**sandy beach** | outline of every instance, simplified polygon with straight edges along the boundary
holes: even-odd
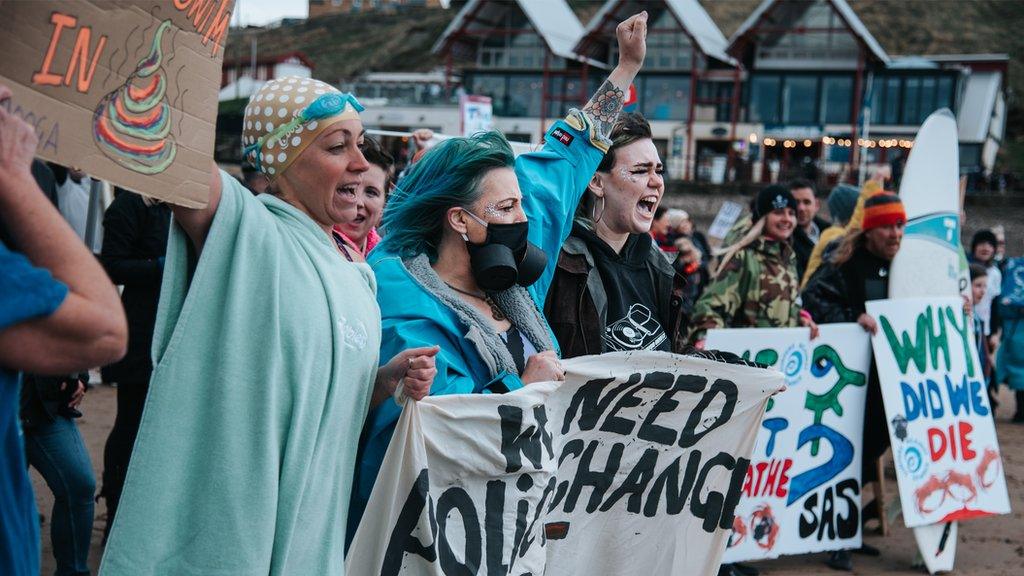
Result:
[[[1009,515],[961,523],[955,573],[973,576],[1024,575],[1024,425],[1010,423],[1009,418],[1012,413],[1012,394],[1004,389],[1001,395],[1001,404],[997,412],[997,430],[1004,461],[1013,512]],[[854,574],[863,575],[893,574],[914,575],[924,574],[924,570],[911,568],[916,550],[911,531],[902,525],[902,519],[897,519],[889,537],[882,537],[869,530],[865,530],[865,542],[880,549],[881,557],[854,556]],[[100,385],[88,392],[81,408],[85,416],[78,421],[90,453],[98,484],[101,477],[103,445],[113,424],[116,408],[116,388]],[[763,574],[774,576],[790,576],[816,574],[840,574],[823,565],[825,554],[800,555],[757,563]],[[33,469],[31,473],[39,509],[45,517],[42,527],[42,574],[53,574],[54,568],[49,533],[52,496],[41,477]],[[104,504],[101,500],[97,505],[89,563],[94,572],[98,571],[102,553],[102,530],[107,516]],[[895,497],[896,482],[889,481],[887,499]],[[684,575],[687,571],[682,566],[677,574]]]

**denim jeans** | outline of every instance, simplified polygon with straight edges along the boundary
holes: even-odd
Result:
[[[90,459],[82,437],[74,421],[58,415],[53,422],[33,426],[25,430],[26,455],[29,465],[37,469],[53,493],[55,501],[51,516],[51,536],[57,576],[89,574],[88,559],[94,513],[94,496],[96,485]]]

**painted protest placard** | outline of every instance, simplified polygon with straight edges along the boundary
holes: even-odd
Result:
[[[741,214],[743,209],[741,205],[735,202],[729,201],[725,201],[720,208],[714,220],[708,230],[708,235],[714,238],[724,239]]]
[[[724,561],[735,562],[822,551],[860,547],[861,457],[864,406],[871,356],[869,336],[856,324],[821,325],[819,337],[811,341],[806,328],[778,329],[733,329],[708,331],[707,348],[729,351],[782,371],[788,390],[770,399],[750,463]]]
[[[628,352],[576,358],[565,362],[566,382],[535,383],[510,394],[438,396],[405,406],[346,561],[348,573],[384,575],[501,574],[593,575],[716,574],[768,396],[782,387],[782,377],[774,371],[658,352]]]
[[[234,0],[41,0],[0,2],[0,82],[12,88],[13,97],[4,108],[32,124],[39,138],[37,156],[65,165],[78,167],[96,177],[149,196],[190,207],[204,206],[208,200],[222,57]]]
[[[908,528],[1011,512],[996,433],[981,367],[973,340],[971,321],[964,315],[962,299],[939,297],[867,301],[867,312],[878,321],[879,330],[872,339],[897,474],[903,517]]]

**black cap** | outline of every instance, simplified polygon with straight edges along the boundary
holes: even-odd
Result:
[[[755,209],[753,216],[755,221],[760,219],[765,215],[773,210],[787,207],[796,210],[797,206],[796,200],[790,191],[785,187],[778,185],[770,185],[759,192],[756,198]]]

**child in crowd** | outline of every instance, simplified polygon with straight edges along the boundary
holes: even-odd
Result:
[[[987,290],[988,276],[987,268],[979,264],[971,263],[969,269],[971,284],[971,315],[975,344],[985,380],[989,382],[993,364],[987,338],[985,334],[985,328],[983,319],[974,310],[984,299]],[[995,408],[998,404],[996,397],[997,392],[995,387],[988,387],[991,405]]]

